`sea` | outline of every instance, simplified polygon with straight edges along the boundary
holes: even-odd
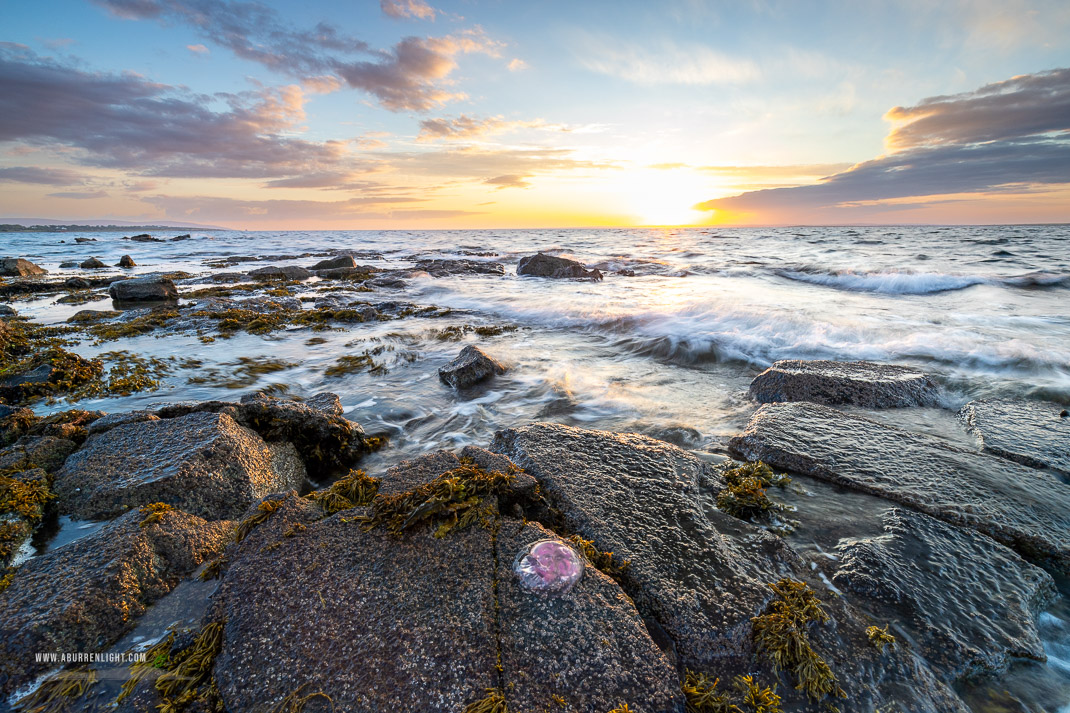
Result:
[[[745,228],[643,228],[407,231],[197,231],[187,240],[170,240],[186,229],[152,233],[165,242],[137,243],[110,232],[0,233],[0,254],[24,257],[61,276],[184,271],[195,276],[180,283],[182,291],[211,286],[210,275],[273,265],[311,265],[330,252],[356,252],[358,263],[385,269],[409,269],[422,258],[502,262],[505,276],[409,274],[405,286],[344,295],[365,302],[400,301],[441,308],[435,316],[359,324],[320,333],[297,327],[261,336],[243,334],[206,343],[195,334],[150,334],[101,345],[85,341],[72,349],[87,357],[116,349],[176,360],[158,391],[83,401],[79,407],[123,411],[183,400],[231,399],[260,390],[304,398],[326,390],[339,394],[347,416],[370,432],[389,435],[390,445],[363,465],[372,472],[430,450],[488,444],[497,430],[534,421],[553,421],[587,428],[639,432],[671,439],[698,453],[723,453],[726,440],[743,429],[756,406],[746,395],[750,380],[779,359],[867,360],[915,366],[932,375],[943,388],[940,407],[868,413],[884,422],[976,448],[955,414],[964,403],[981,398],[1037,399],[1070,405],[1070,225],[896,226]],[[1033,710],[1070,712],[1070,612],[1065,595],[1041,620],[1049,663],[1022,663],[1006,680],[971,688],[967,697],[975,711],[1004,711],[1000,691],[1010,689]],[[440,383],[436,370],[472,342],[508,366],[508,373],[460,393]],[[538,252],[575,259],[604,273],[604,281],[556,280],[516,276],[517,261]],[[110,300],[80,305],[60,304],[54,296],[11,303],[24,317],[55,325],[82,309],[112,309]],[[112,266],[126,253],[139,265],[133,270],[60,268],[60,263],[96,257]],[[328,375],[341,356],[367,354],[380,369]],[[296,296],[323,297],[315,277],[296,289]],[[224,268],[210,266],[223,258],[260,257]],[[272,371],[251,370],[250,363],[272,360]],[[66,404],[39,404],[39,413],[70,407]],[[482,337],[473,327],[501,327]]]

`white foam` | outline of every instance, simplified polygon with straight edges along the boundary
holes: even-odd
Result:
[[[926,294],[963,289],[972,286],[989,282],[988,278],[978,276],[889,270],[872,272],[846,270],[829,272],[804,270],[779,270],[777,274],[789,279],[846,290],[906,295],[917,294]]]

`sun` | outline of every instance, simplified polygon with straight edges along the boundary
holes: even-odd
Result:
[[[678,226],[693,225],[708,222],[710,217],[709,213],[696,210],[692,206],[709,198],[710,189],[697,177],[689,173],[651,169],[634,172],[628,175],[622,192],[628,202],[627,210],[636,216],[639,225],[656,226]]]

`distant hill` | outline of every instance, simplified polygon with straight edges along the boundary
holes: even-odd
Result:
[[[0,217],[0,232],[49,231],[96,231],[165,230],[179,229],[216,230],[228,230],[223,227],[176,221],[157,224],[151,224],[114,220],[79,220],[75,221],[38,218],[12,218]]]

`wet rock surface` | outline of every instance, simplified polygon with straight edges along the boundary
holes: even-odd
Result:
[[[305,280],[312,276],[312,273],[307,269],[297,266],[288,266],[284,267],[272,266],[251,270],[248,274],[252,278],[260,280]]]
[[[461,389],[466,388],[492,376],[504,374],[506,367],[474,345],[468,345],[463,348],[457,357],[438,370],[440,380],[454,388]]]
[[[149,276],[114,282],[109,288],[109,295],[117,302],[137,302],[174,301],[178,299],[178,291],[172,279],[160,276]]]
[[[1060,573],[1070,573],[1070,491],[1054,476],[996,457],[952,447],[939,439],[890,427],[825,406],[807,403],[765,404],[753,416],[744,432],[729,442],[733,454],[748,460],[761,460],[777,468],[799,472],[908,505],[950,523],[978,530],[1011,547],[1030,561]]]
[[[596,269],[587,270],[583,264],[573,260],[539,253],[533,256],[524,257],[518,262],[517,275],[525,276],[534,276],[560,279],[567,278],[581,278],[599,280],[603,279],[602,273]]]
[[[136,263],[130,255],[122,255],[119,262],[116,266],[124,268],[131,268],[136,267]]]
[[[959,412],[968,430],[977,435],[985,451],[1036,468],[1050,468],[1070,477],[1070,417],[1064,416],[1065,409],[1057,404],[1027,401],[983,400],[969,402]]]
[[[725,485],[714,467],[667,443],[643,436],[602,432],[549,424],[535,424],[499,432],[490,450],[507,456],[537,480],[549,505],[560,514],[562,528],[594,542],[594,546],[631,562],[624,576],[625,587],[644,617],[655,621],[673,640],[681,665],[703,669],[742,664],[751,655],[750,619],[763,609],[772,595],[766,583],[793,572],[802,565],[801,559],[779,538],[711,507],[702,507],[703,494],[719,491]]]
[[[4,258],[0,260],[0,276],[29,276],[42,275],[47,273],[47,271],[28,260],[21,258]]]
[[[79,267],[83,269],[98,269],[105,268],[108,266],[100,260],[94,257],[90,257],[79,264]]]
[[[322,260],[312,265],[309,269],[313,271],[320,270],[324,270],[342,268],[351,268],[356,267],[356,260],[350,255],[343,255]]]
[[[832,580],[836,586],[859,595],[860,599],[910,633],[910,638],[920,646],[922,655],[947,683],[981,675],[1005,672],[1014,657],[1045,660],[1036,622],[1038,614],[1057,595],[1053,577],[987,537],[908,510],[892,509],[884,513],[884,535],[845,543],[836,549],[842,561]]]
[[[82,449],[70,457],[56,477],[54,486],[62,511],[85,519],[107,518],[149,503],[166,502],[192,514],[212,518],[237,518],[249,505],[267,493],[304,486],[306,472],[293,447],[285,443],[269,444],[225,414],[196,413],[173,419],[128,423],[91,437]]]
[[[937,387],[930,377],[914,368],[869,362],[851,362],[790,360],[776,362],[752,381],[749,392],[752,398],[760,403],[805,401],[830,405],[848,404],[868,408],[891,408],[932,405],[936,403]]]
[[[425,271],[433,277],[443,277],[453,275],[480,274],[493,275],[504,275],[504,267],[502,263],[459,259],[433,259],[416,261],[415,270]]]
[[[158,522],[141,528],[144,515],[133,511],[105,526],[101,531],[27,562],[16,571],[7,589],[0,593],[4,614],[0,619],[0,690],[5,696],[49,668],[47,663],[38,663],[33,653],[91,653],[101,651],[123,634],[151,603],[160,598],[204,561],[221,551],[232,531],[233,522],[211,522],[177,511],[164,513]]]

